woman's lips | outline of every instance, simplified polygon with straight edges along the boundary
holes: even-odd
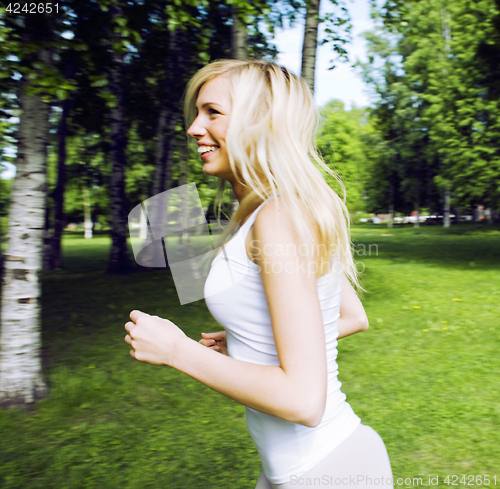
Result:
[[[201,154],[201,159],[204,160],[208,159],[210,156],[216,152],[217,152],[218,148],[213,151],[211,151],[204,153]]]

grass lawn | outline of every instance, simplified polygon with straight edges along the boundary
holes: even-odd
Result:
[[[193,339],[200,340],[200,333],[220,329],[201,301],[180,307],[169,271],[137,272],[124,277],[105,275],[110,239],[104,236],[85,241],[80,235],[64,236],[65,271],[43,272],[43,363],[52,396],[36,404],[30,412],[0,410],[0,488],[66,488],[253,489],[261,470],[260,460],[246,429],[244,408],[173,369],[156,367],[136,362],[129,356],[123,326],[133,308],[171,319]],[[340,381],[355,412],[384,438],[391,459],[394,478],[423,478],[395,487],[413,487],[428,483],[428,476],[439,477],[439,486],[446,487],[445,476],[459,484],[463,474],[468,487],[480,487],[479,481],[467,476],[490,474],[491,487],[500,486],[500,333],[498,317],[500,310],[500,230],[461,225],[448,230],[435,226],[390,229],[368,224],[353,227],[356,257],[363,272],[364,302],[371,323],[368,331],[339,341]]]

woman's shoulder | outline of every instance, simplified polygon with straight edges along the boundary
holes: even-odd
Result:
[[[329,258],[325,247],[321,245],[319,225],[309,216],[305,221],[308,235],[301,234],[295,223],[297,218],[282,197],[278,197],[268,202],[261,208],[249,233],[246,245],[248,255],[253,262],[258,263],[263,254],[275,253],[279,256],[290,255],[295,257],[300,256],[306,260],[312,260],[316,263],[317,277],[324,275],[329,269]]]
[[[304,211],[299,217],[298,213],[293,211],[291,207],[282,196],[277,196],[264,204],[259,211],[255,219],[254,225],[258,231],[275,233],[281,231],[288,231],[298,235],[296,222],[300,219],[305,223],[307,229],[315,241],[319,236],[319,227],[317,223],[309,213]],[[296,203],[300,206],[300,202]]]
[[[257,233],[265,235],[269,233],[277,232],[278,228],[291,229],[293,229],[293,216],[283,197],[281,196],[277,196],[264,203],[260,209],[259,209],[254,222],[254,227]]]
[[[246,241],[246,248],[249,258],[256,263],[263,247],[269,245],[276,244],[280,239],[283,240],[293,229],[293,220],[282,198],[278,196],[264,203],[259,209],[249,230]]]
[[[260,247],[269,244],[275,244],[280,245],[293,243],[298,245],[303,242],[299,233],[298,228],[295,224],[297,218],[283,197],[277,196],[264,204],[260,209],[250,230],[252,239],[258,241],[257,245]],[[307,224],[314,240],[317,241],[319,234],[317,226],[309,219]]]

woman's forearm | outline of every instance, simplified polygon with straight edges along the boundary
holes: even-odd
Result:
[[[359,317],[353,316],[340,317],[338,323],[338,333],[339,331],[338,339],[340,339],[358,332],[364,331],[369,328],[368,318],[364,314]]]
[[[316,426],[322,418],[322,413],[313,412],[313,407],[318,405],[315,399],[307,399],[298,387],[280,366],[266,366],[238,360],[216,352],[187,337],[181,343],[171,366],[195,379],[214,390],[239,403],[254,409],[285,420],[307,426]]]

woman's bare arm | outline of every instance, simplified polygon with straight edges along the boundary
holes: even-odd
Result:
[[[309,265],[314,258],[297,252],[300,242],[290,217],[282,204],[278,218],[272,200],[260,211],[254,226],[254,249],[257,263],[261,268],[262,281],[268,303],[280,366],[259,365],[234,359],[220,354],[187,337],[179,337],[175,355],[169,364],[222,394],[244,405],[285,420],[313,427],[318,425],[323,415],[326,402],[327,376],[326,351],[322,315],[317,293],[316,276],[308,271],[316,269]],[[277,249],[286,249],[291,255],[272,252]]]
[[[369,326],[367,315],[361,302],[348,279],[344,275],[343,279],[340,306],[340,316],[338,324],[338,328],[339,334],[338,339],[351,335],[358,332],[365,331]]]

